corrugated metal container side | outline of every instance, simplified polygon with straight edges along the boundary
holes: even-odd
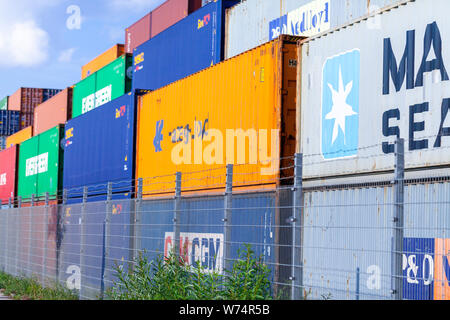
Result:
[[[329,295],[334,299],[342,300],[359,298],[363,300],[392,299],[392,282],[393,230],[392,222],[395,208],[394,189],[390,186],[309,191],[305,192],[303,237],[303,284],[311,299],[317,299]],[[405,183],[403,270],[403,300],[437,300],[450,298],[450,275],[448,268],[450,256],[448,251],[450,240],[448,229],[450,222],[448,197],[450,186],[449,182]],[[360,278],[356,279],[358,267],[360,271]],[[430,172],[422,171],[426,178]]]
[[[223,29],[224,9],[236,4],[236,0],[219,0],[205,6],[138,47],[134,50],[133,59],[133,88],[155,90],[215,64],[223,60]]]
[[[5,136],[0,136],[0,150],[2,150],[6,149],[6,141],[7,137]]]
[[[10,136],[6,139],[6,145],[8,148],[14,146],[14,145],[18,145],[25,141],[29,139],[33,136],[33,127],[31,126],[26,128],[25,128]]]
[[[80,276],[83,284],[81,294],[84,299],[89,297],[96,299],[102,287],[106,289],[112,285],[112,281],[117,280],[114,275],[114,268],[116,264],[123,265],[125,271],[130,257],[129,243],[130,238],[130,201],[113,201],[111,205],[114,213],[111,218],[109,253],[106,257],[105,224],[105,217],[104,202],[89,203],[85,205],[86,219],[86,228],[85,249],[82,257],[80,256],[81,228],[79,222],[82,210],[81,204],[66,205],[61,219],[61,240],[59,262],[60,260],[60,281],[66,285],[68,289],[81,289],[75,285],[76,281],[75,277]],[[79,264],[83,259],[83,265]]]
[[[8,108],[8,99],[9,97],[8,96],[6,97],[1,100],[0,101],[0,110],[7,110]]]
[[[363,16],[380,8],[401,1],[397,0],[346,1],[338,0],[279,0],[275,1],[259,0],[246,0],[227,11],[226,26],[226,46],[225,59],[229,58],[267,42],[277,37],[280,33],[301,36],[310,36],[344,24]]]
[[[292,173],[287,170],[280,173],[280,166],[289,167],[279,158],[292,157],[295,152],[295,109],[297,57],[297,37],[283,37],[267,44],[160,89],[139,97],[138,110],[137,165],[137,178],[147,178],[169,175],[170,182],[165,185],[155,180],[156,184],[144,181],[144,195],[168,192],[163,187],[173,192],[174,180],[171,175],[178,171],[186,175],[183,184],[185,190],[195,191],[224,188],[225,165],[229,163],[240,164],[236,170],[242,171],[234,177],[235,186],[267,185],[272,188],[280,176],[292,177]],[[234,143],[236,135],[244,139],[251,139],[250,146],[245,145],[240,148]],[[186,174],[203,170],[209,173]],[[225,141],[230,129],[233,134]],[[259,136],[259,148],[256,144]]]
[[[201,7],[202,5],[200,0],[168,0],[153,11],[149,13],[125,30],[125,49],[126,53],[133,53],[134,49],[145,42],[187,16]]]
[[[16,195],[16,182],[17,160],[18,148],[19,147],[15,146],[4,150],[0,152],[0,204],[8,204],[8,199],[14,199]]]
[[[131,55],[125,54],[120,57],[109,64],[75,85],[73,92],[72,118],[74,118],[113,100],[123,95],[131,90],[131,80],[132,74],[131,69],[132,59]]]
[[[67,120],[71,119],[72,109],[72,88],[67,88],[51,98],[41,104],[35,108],[34,117],[33,135],[35,136],[48,130],[60,124],[65,124]]]
[[[9,97],[8,104],[8,110],[20,111],[21,113],[28,114],[33,114],[35,107],[43,102],[47,100],[61,91],[60,89],[53,89],[31,88],[19,88],[14,94]]]
[[[88,186],[88,192],[90,197],[97,195],[105,195],[107,191],[106,184],[113,181],[113,191],[116,197],[120,195],[130,197],[133,190],[135,142],[135,94],[129,93],[106,104],[84,115],[68,121],[65,127],[64,152],[64,169],[63,188],[68,190],[68,198],[77,198],[79,203],[82,199],[82,186]]]
[[[125,49],[126,53],[132,54],[134,49],[143,43],[149,40],[151,36],[151,30],[150,32],[151,24],[151,12],[129,27],[125,31]]]
[[[151,28],[151,38],[155,37],[155,36],[168,28],[184,18],[201,7],[201,0],[167,0],[158,7],[152,11]]]
[[[225,266],[223,262],[224,254],[223,202],[223,197],[198,197],[194,198],[186,198],[181,201],[180,216],[180,253],[186,263],[195,267],[200,263],[207,273],[215,271],[222,274]],[[238,250],[244,248],[249,243],[257,256],[263,255],[264,262],[272,268],[274,261],[274,210],[274,193],[257,193],[252,195],[237,195],[233,197],[233,206],[232,213],[233,229],[231,235],[231,259],[239,259]],[[153,226],[141,230],[142,235],[139,250],[145,250],[150,261],[161,255],[167,256],[173,248],[173,216],[169,213],[173,211],[174,200],[149,200],[141,203],[142,215],[142,224],[146,226]]]
[[[298,121],[301,121],[302,133],[300,150],[307,156],[303,164],[303,178],[326,177],[378,172],[394,169],[394,144],[397,137],[405,138],[405,169],[429,168],[449,165],[450,153],[446,151],[450,146],[450,102],[448,94],[450,90],[450,52],[445,49],[450,40],[450,24],[445,13],[448,8],[448,1],[436,0],[431,7],[429,1],[419,0],[415,1],[405,1],[400,5],[383,11],[372,18],[303,42],[301,51],[302,57],[301,80],[301,110],[298,114]],[[411,16],[418,16],[419,19],[410,20]]]
[[[0,136],[8,136],[14,134],[18,131],[19,131],[20,125],[20,114],[18,111],[0,110]]]
[[[122,44],[116,44],[111,48],[106,51],[82,67],[82,74],[81,79],[84,79],[112,62],[121,56],[125,53],[125,46]]]
[[[64,125],[59,125],[51,129],[22,143],[19,151],[18,195],[25,199],[29,200],[34,193],[36,197],[43,197],[47,191],[51,197],[58,195],[58,191],[62,189],[63,153],[60,144],[64,131]]]

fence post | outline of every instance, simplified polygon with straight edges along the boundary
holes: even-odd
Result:
[[[300,300],[303,296],[302,291],[303,282],[302,275],[303,277],[302,258],[302,249],[301,247],[302,243],[301,239],[302,233],[302,221],[303,201],[302,178],[302,171],[303,159],[302,154],[295,154],[294,163],[294,176],[293,199],[293,214],[290,220],[292,225],[292,263],[290,280],[292,281],[291,286],[291,300]]]
[[[106,211],[104,231],[104,241],[105,245],[104,249],[103,260],[102,276],[101,283],[101,291],[100,296],[102,300],[104,298],[105,284],[108,278],[107,274],[108,272],[108,264],[110,256],[110,251],[111,229],[112,205],[111,200],[112,202],[112,183],[108,181],[107,190]]]
[[[233,175],[233,164],[228,164],[226,168],[226,185],[224,207],[224,216],[223,220],[224,224],[224,254],[222,267],[225,270],[231,271],[231,241],[232,219],[232,209]]]
[[[49,200],[49,194],[47,191],[45,194],[45,200],[44,217],[43,224],[44,222],[43,229],[43,240],[44,248],[43,255],[42,276],[42,285],[45,286],[46,271],[47,257],[47,250],[48,246],[47,244],[48,224],[48,220]]]
[[[180,242],[180,218],[181,196],[181,172],[177,172],[176,175],[176,186],[175,190],[174,207],[173,223],[174,243],[173,249],[175,255],[179,255],[180,253],[180,248],[179,244]]]
[[[132,222],[131,224],[132,228],[130,231],[131,239],[130,244],[132,245],[130,253],[129,271],[131,272],[134,268],[134,263],[138,257],[138,253],[141,246],[140,239],[141,241],[141,207],[143,195],[143,179],[139,177],[138,181],[137,192],[135,203],[134,217],[132,217]]]
[[[63,278],[61,277],[65,274],[65,270],[61,271],[63,265],[64,257],[64,250],[61,250],[63,235],[64,230],[65,214],[68,196],[68,190],[63,188],[62,202],[61,206],[58,206],[58,215],[57,244],[58,242],[57,249],[57,273],[56,278],[57,276],[58,283],[63,283]]]
[[[395,146],[395,170],[394,193],[394,217],[393,221],[394,225],[394,242],[393,263],[394,263],[392,279],[393,284],[392,293],[395,300],[403,300],[403,271],[402,266],[403,244],[404,216],[404,170],[405,166],[404,153],[404,139],[397,139]]]
[[[81,233],[80,250],[80,277],[79,281],[80,285],[79,292],[79,299],[82,300],[83,294],[83,284],[82,280],[84,272],[85,257],[84,256],[86,236],[86,225],[87,221],[86,216],[86,205],[87,201],[88,189],[86,185],[84,188],[83,186],[83,197],[81,211],[81,224],[80,228]]]

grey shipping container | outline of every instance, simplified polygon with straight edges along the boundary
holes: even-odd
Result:
[[[297,112],[302,131],[298,148],[305,156],[303,173],[305,178],[332,177],[373,172],[382,172],[393,169],[394,142],[399,137],[405,139],[405,165],[408,170],[444,166],[450,164],[450,84],[448,71],[450,67],[450,52],[447,44],[450,40],[450,25],[446,13],[450,7],[447,0],[418,1],[406,1],[340,29],[301,41],[301,90]]]
[[[393,261],[393,222],[395,207],[394,188],[388,182],[384,186],[305,190],[304,213],[303,238],[303,284],[309,300],[327,298],[343,300],[379,300],[392,299]],[[448,282],[450,278],[450,269],[443,268],[449,262],[450,223],[448,195],[450,190],[450,183],[441,181],[437,182],[411,181],[405,184],[404,212],[403,265],[403,300],[434,300],[449,299]],[[423,171],[421,175],[428,176],[428,172]]]
[[[369,1],[361,0],[277,0],[247,0],[228,10],[226,18],[225,47],[225,59],[229,58],[256,47],[277,37],[280,33],[299,36],[311,36],[342,25],[389,5],[399,2],[401,0],[373,0]]]

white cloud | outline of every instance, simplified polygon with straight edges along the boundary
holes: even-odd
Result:
[[[10,1],[0,0],[0,66],[7,67],[29,67],[38,65],[47,61],[49,56],[50,35],[40,26],[37,18],[40,12],[49,8],[47,7],[59,5],[67,0],[32,0]]]
[[[47,32],[39,27],[33,19],[21,22],[16,22],[9,26],[1,25],[0,28],[0,37],[2,40],[0,43],[0,64],[3,64],[7,66],[19,66],[28,67],[40,64],[47,61],[49,48],[49,36]]]
[[[71,49],[64,50],[61,52],[58,58],[58,60],[59,62],[68,63],[72,61],[72,57],[76,49],[77,48],[69,48]]]
[[[167,0],[110,0],[109,2],[112,7],[117,10],[131,10],[137,12],[144,12],[152,10]]]

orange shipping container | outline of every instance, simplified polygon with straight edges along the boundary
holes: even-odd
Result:
[[[29,139],[33,136],[33,128],[34,127],[30,126],[12,135],[7,138],[6,143],[7,148],[11,147],[15,145],[18,145],[25,141]]]
[[[72,112],[72,88],[67,88],[58,94],[53,97],[35,108],[34,117],[33,135],[37,135],[46,131],[60,124],[65,124],[66,121],[70,119]]]
[[[296,41],[300,38],[283,36],[278,39],[228,60],[160,89],[139,97],[138,106],[137,166],[136,178],[144,178],[143,192],[146,197],[173,193],[175,185],[175,172],[182,172],[182,189],[187,192],[223,191],[225,186],[226,164],[234,164],[233,184],[235,189],[247,189],[251,188],[272,189],[284,181],[288,183],[293,169],[280,170],[280,168],[292,166],[292,158],[295,152],[296,120],[296,76],[298,62]]]
[[[112,62],[119,57],[125,53],[125,48],[123,44],[117,44],[111,48],[94,59],[82,67],[82,79],[84,79]]]

